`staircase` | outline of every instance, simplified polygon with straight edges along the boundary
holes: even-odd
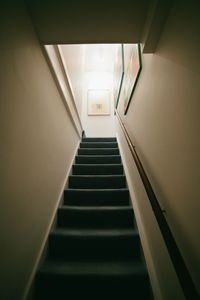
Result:
[[[47,258],[37,273],[35,284],[36,300],[46,299],[111,299],[151,299],[150,286],[147,271],[141,255],[140,241],[138,233],[134,223],[134,215],[129,200],[129,192],[126,186],[126,181],[116,138],[83,138],[80,144],[71,175],[69,179],[69,186],[64,195],[64,205],[58,209],[57,218],[57,227],[49,234],[48,253]]]

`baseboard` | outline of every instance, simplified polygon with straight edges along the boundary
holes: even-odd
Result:
[[[22,298],[22,300],[34,300],[34,280],[37,270],[44,260],[45,260],[47,252],[47,248],[48,238],[49,234],[56,225],[57,217],[57,213],[58,207],[62,205],[64,198],[64,191],[65,189],[68,185],[68,178],[72,171],[72,167],[75,161],[75,158],[79,147],[80,141],[79,141],[76,147],[69,167],[66,173],[65,177],[64,182],[60,191],[60,193],[53,212],[52,215],[49,225],[42,244],[33,268],[32,272],[28,281],[26,289],[24,294]]]

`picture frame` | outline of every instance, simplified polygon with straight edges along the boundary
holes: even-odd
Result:
[[[88,116],[103,116],[110,115],[110,90],[108,89],[89,89],[87,93],[87,108]]]
[[[141,49],[140,44],[134,44],[128,47],[130,47],[128,54],[128,58],[126,55],[127,62],[126,63],[126,67],[125,71],[123,89],[124,95],[124,114],[126,114],[128,110],[137,82],[142,68]]]
[[[114,109],[117,109],[121,92],[123,80],[124,74],[124,48],[123,44],[120,44],[118,48],[114,65],[114,93],[113,91],[114,99]]]

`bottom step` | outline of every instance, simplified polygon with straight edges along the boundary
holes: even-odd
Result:
[[[68,262],[64,263],[58,262],[46,262],[39,272],[36,279],[36,300],[47,299],[107,299],[131,299],[142,299],[140,300],[150,299],[150,287],[147,272],[145,266],[140,262],[131,262],[133,261],[123,262],[118,261],[110,263],[96,262]]]

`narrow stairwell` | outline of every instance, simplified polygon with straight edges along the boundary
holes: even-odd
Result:
[[[134,214],[130,203],[128,190],[116,138],[83,138],[73,167],[72,174],[69,178],[69,186],[64,195],[64,205],[58,209],[57,218],[57,227],[49,234],[48,254],[46,259],[38,271],[36,276],[35,285],[36,299],[98,299],[151,299],[150,285],[146,267],[142,259],[139,235],[134,224]]]

